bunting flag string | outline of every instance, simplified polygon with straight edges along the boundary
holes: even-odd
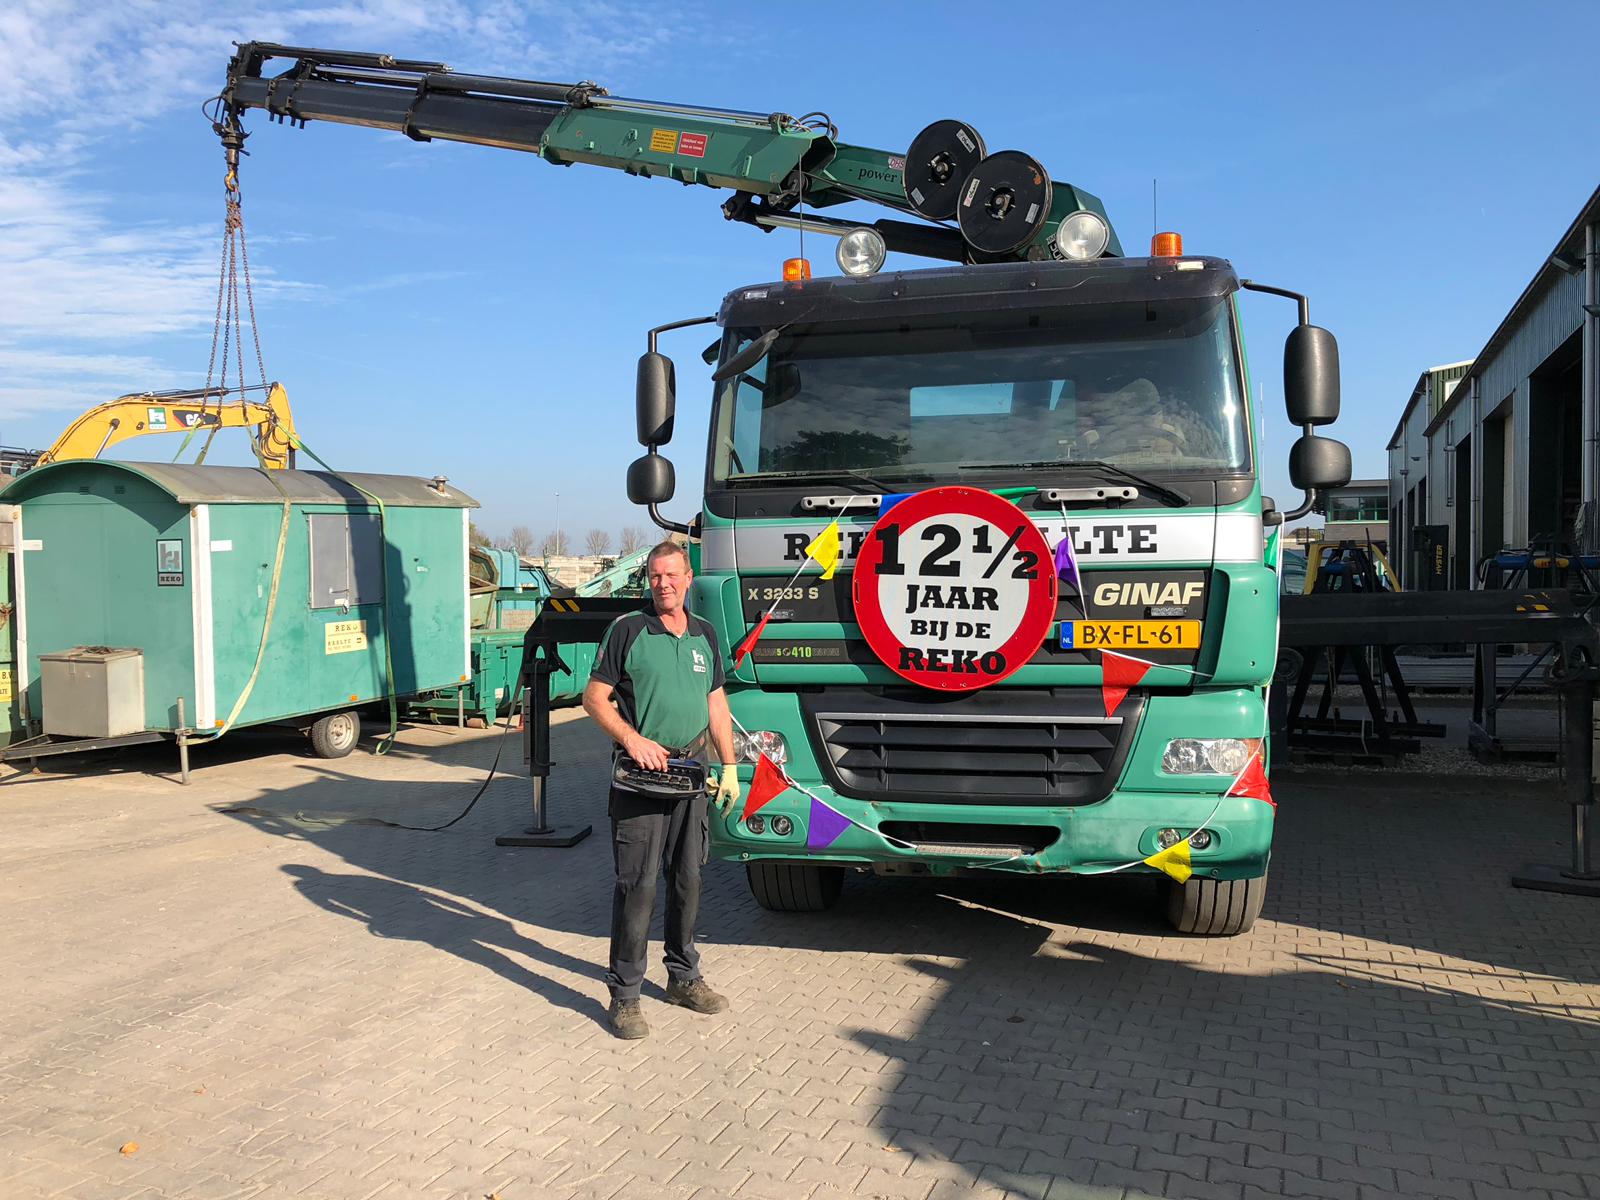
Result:
[[[1185,837],[1171,846],[1142,860],[1144,864],[1160,870],[1181,884],[1193,875],[1189,838]]]
[[[828,847],[848,828],[857,823],[814,796],[810,796],[811,805],[808,817],[807,850],[819,850]]]
[[[1102,650],[1102,691],[1105,716],[1111,717],[1130,689],[1136,686],[1154,664],[1115,652]]]
[[[1259,799],[1275,807],[1265,773],[1265,755],[1266,739],[1263,735],[1260,748],[1251,755],[1245,766],[1234,779],[1203,822],[1173,846],[1148,857],[1106,868],[1075,872],[1086,876],[1120,872],[1139,865],[1148,865],[1161,870],[1179,882],[1184,882],[1193,874],[1190,841],[1195,834],[1209,828],[1226,799],[1241,797]]]
[[[824,801],[809,789],[793,780],[781,766],[763,753],[759,759],[741,820],[746,819],[790,787],[806,796],[810,802],[807,824],[807,849],[813,851],[827,848],[848,828],[854,826],[875,834],[891,844],[904,849],[913,849],[912,845],[852,819]],[[733,724],[748,737],[748,732],[737,719],[733,717]]]
[[[733,653],[732,662],[736,668],[753,649],[788,589],[794,585],[809,563],[816,561],[823,569],[819,579],[826,581],[833,579],[842,556],[843,542],[839,519],[835,519],[804,548],[804,557],[786,585],[778,591],[778,596],[747,635],[743,638]],[[841,516],[848,511],[858,497],[852,496],[841,511]]]
[[[1269,782],[1265,770],[1265,755],[1266,739],[1262,738],[1262,749],[1253,754],[1245,768],[1235,780],[1228,792],[1227,796],[1252,798],[1264,801],[1276,809],[1276,804],[1271,795]]]
[[[751,785],[746,797],[746,803],[740,819],[746,821],[788,787],[785,775],[769,756],[764,753],[759,758]]]
[[[807,544],[804,551],[806,558],[816,562],[824,568],[819,579],[825,581],[831,580],[836,572],[842,552],[842,537],[837,517],[818,535]]]
[[[1070,582],[1080,598],[1083,608],[1085,617],[1091,617],[1089,596],[1083,586],[1079,567],[1072,541],[1068,514],[1064,502],[1060,507],[1063,524],[1063,536],[1055,551],[1055,567],[1059,578],[1064,582]]]

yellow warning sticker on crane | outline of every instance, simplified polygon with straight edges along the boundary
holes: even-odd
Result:
[[[364,621],[332,622],[325,626],[325,654],[330,655],[364,650],[368,648],[368,640]]]
[[[0,668],[0,703],[9,703],[14,699],[13,686],[13,673],[11,668]]]
[[[650,151],[664,153],[676,153],[678,148],[678,132],[674,130],[654,129],[651,134],[650,143]]]

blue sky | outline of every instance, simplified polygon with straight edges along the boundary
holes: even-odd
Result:
[[[1129,251],[1149,244],[1152,178],[1159,178],[1160,224],[1183,232],[1187,251],[1229,257],[1244,276],[1310,293],[1313,318],[1340,338],[1346,413],[1334,431],[1354,448],[1357,475],[1383,474],[1385,443],[1420,370],[1476,353],[1600,179],[1592,89],[1579,48],[1600,40],[1600,7],[1592,3],[1295,5],[1227,3],[1017,7],[1007,19],[968,4],[680,5],[408,2],[198,5],[136,1],[116,7],[12,0],[0,15],[0,443],[47,446],[76,412],[123,392],[200,385],[210,346],[223,201],[221,152],[198,106],[218,90],[233,39],[273,40],[435,59],[462,71],[603,83],[613,94],[760,110],[828,111],[845,141],[897,150],[930,120],[957,116],[981,129],[991,150],[1018,147],[1103,200]],[[624,497],[635,361],[648,326],[714,311],[725,290],[774,277],[795,239],[723,222],[719,193],[587,167],[556,169],[530,156],[322,124],[294,131],[252,116],[242,184],[268,374],[286,384],[305,440],[339,469],[446,475],[484,504],[479,523],[497,535],[520,523],[542,535],[559,523],[570,533],[648,524]],[[1252,367],[1267,396],[1265,477],[1287,499],[1280,357],[1294,309],[1282,300],[1244,300]],[[709,337],[691,330],[663,344],[679,361],[678,494],[667,514],[688,517],[701,470],[709,384],[697,354]],[[126,457],[170,457],[172,439],[129,442]],[[219,440],[209,462],[248,462],[241,443]],[[813,262],[831,272],[832,243],[811,242]]]

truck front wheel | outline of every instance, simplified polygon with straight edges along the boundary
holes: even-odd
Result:
[[[1203,936],[1230,937],[1246,932],[1252,927],[1262,908],[1267,884],[1267,875],[1236,880],[1216,880],[1195,876],[1182,883],[1166,880],[1166,904],[1168,921],[1180,933]]]
[[[844,873],[844,868],[809,864],[754,862],[747,864],[747,874],[752,896],[764,909],[779,912],[821,912],[832,908],[840,897]]]

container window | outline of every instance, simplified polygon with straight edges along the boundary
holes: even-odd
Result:
[[[377,514],[314,513],[309,515],[311,609],[346,608],[383,602],[383,542]]]

